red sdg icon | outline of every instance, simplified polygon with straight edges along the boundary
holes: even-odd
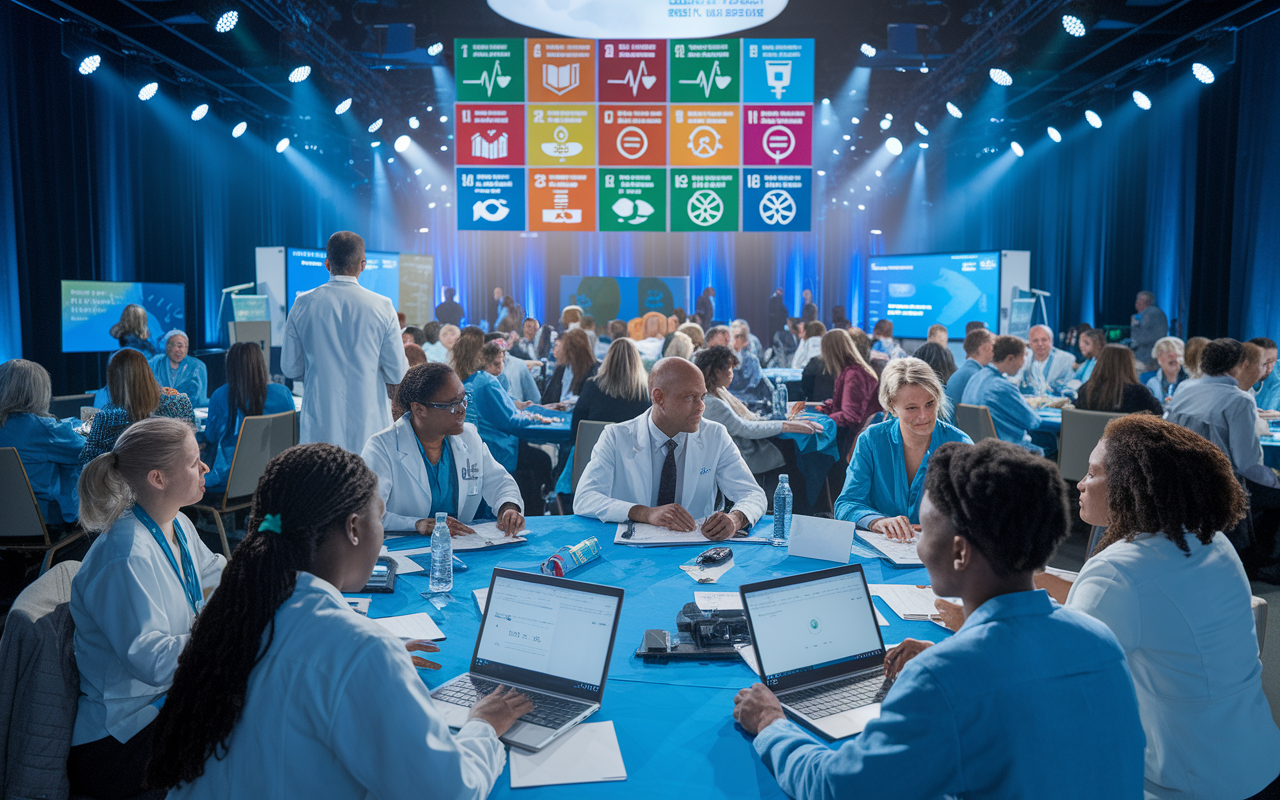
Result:
[[[647,136],[641,128],[630,124],[619,132],[616,143],[618,151],[622,156],[633,160],[641,157],[646,153],[650,144]]]
[[[603,105],[599,105],[599,163],[605,166],[661,166],[666,163],[667,131],[666,106],[658,105]]]

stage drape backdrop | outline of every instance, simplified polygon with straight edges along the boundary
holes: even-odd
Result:
[[[13,3],[0,6],[0,359],[24,355],[49,367],[57,393],[102,386],[106,355],[60,352],[60,279],[169,281],[187,285],[186,328],[196,348],[224,342],[215,318],[221,287],[254,280],[254,247],[263,245],[320,246],[334,229],[358,230],[371,248],[435,255],[437,288],[454,285],[472,320],[486,315],[492,288],[500,285],[536,317],[553,316],[560,275],[689,276],[694,297],[709,285],[717,290],[717,317],[746,317],[763,340],[767,297],[781,285],[795,314],[802,289],[811,289],[826,321],[837,304],[860,323],[864,264],[868,253],[992,249],[1030,249],[1032,284],[1053,294],[1048,304],[1052,325],[1126,323],[1137,291],[1150,288],[1184,335],[1280,336],[1275,322],[1280,284],[1280,162],[1270,136],[1280,125],[1280,15],[1239,32],[1239,61],[1208,88],[1193,83],[1184,62],[1168,73],[1169,86],[1147,89],[1156,105],[1145,113],[1121,96],[1098,108],[1106,123],[1098,132],[1084,126],[1080,103],[1062,123],[1063,144],[1049,142],[1040,123],[1019,126],[1027,157],[1018,160],[1007,150],[993,157],[958,156],[911,147],[885,175],[902,178],[897,192],[845,203],[851,183],[816,175],[812,233],[785,234],[486,234],[456,231],[450,193],[432,194],[436,209],[425,209],[423,197],[390,192],[388,175],[404,165],[379,165],[368,183],[325,167],[336,160],[294,147],[277,155],[273,129],[255,121],[240,141],[227,135],[230,110],[215,104],[205,125],[190,121],[191,102],[168,84],[147,104],[136,99],[149,74],[113,62],[86,79],[62,53],[58,24]],[[440,181],[452,183],[452,164],[441,157],[436,165]]]

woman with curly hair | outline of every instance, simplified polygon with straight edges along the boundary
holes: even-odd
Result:
[[[533,706],[525,696],[502,687],[477,701],[459,732],[451,733],[415,667],[439,669],[438,665],[404,651],[438,652],[427,642],[402,642],[378,624],[352,611],[340,592],[357,592],[368,582],[383,542],[383,505],[376,476],[357,455],[326,443],[293,446],[269,462],[255,493],[246,536],[192,630],[159,717],[147,778],[151,789],[170,790],[170,798],[274,797],[383,798],[420,796],[473,800],[486,797],[503,769],[505,751],[498,737]]]

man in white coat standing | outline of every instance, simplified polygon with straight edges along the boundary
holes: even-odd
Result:
[[[329,282],[298,296],[286,321],[281,366],[284,376],[305,382],[300,423],[300,443],[327,442],[359,454],[371,436],[392,424],[386,386],[399,384],[408,368],[397,315],[390,300],[360,286],[356,280],[365,267],[364,239],[350,231],[334,232],[327,242],[325,265],[331,276]]]
[[[592,451],[591,458],[582,475],[574,502],[576,514],[616,523],[630,519],[681,531],[694,531],[696,520],[705,518],[700,530],[707,539],[722,540],[756,523],[766,510],[767,500],[722,423],[702,419],[706,386],[700,370],[683,358],[664,358],[655,364],[648,377],[653,408],[633,420],[608,426]],[[714,510],[718,490],[735,505],[730,514]]]

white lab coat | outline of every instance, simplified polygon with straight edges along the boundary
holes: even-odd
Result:
[[[368,466],[378,477],[380,494],[387,505],[382,524],[387,531],[414,531],[417,520],[428,518],[432,502],[430,484],[412,425],[405,414],[389,428],[374,435],[365,446],[362,456]],[[448,437],[455,469],[454,479],[458,488],[458,519],[466,524],[474,520],[481,499],[485,500],[494,514],[506,503],[513,503],[523,511],[523,504],[518,486],[512,477],[492,455],[473,424],[465,423],[462,435]]]
[[[158,709],[151,704],[170,688],[179,656],[188,639],[194,616],[181,583],[161,548],[144,525],[129,511],[94,541],[73,581],[69,610],[75,625],[74,648],[80,679],[80,693],[72,743],[77,746],[110,736],[125,743],[157,717]],[[203,594],[218,585],[226,559],[205,547],[189,519],[179,512],[175,521],[185,537]],[[181,565],[181,551],[173,553]]]
[[[649,430],[650,410],[632,420],[608,426],[593,449],[590,460],[581,477],[574,501],[574,513],[614,523],[627,521],[629,509],[636,505],[650,506],[654,502],[653,445]],[[751,526],[766,512],[767,500],[724,426],[703,417],[697,431],[688,435],[680,497],[685,508],[697,520],[713,514],[718,486],[726,498],[734,502],[734,509],[743,513]]]
[[[360,286],[353,276],[332,276],[326,284],[299,295],[286,321],[281,366],[284,376],[305,382],[300,423],[300,443],[328,442],[358,454],[372,435],[392,424],[386,384],[399,384],[408,368],[397,316],[390,300]]]
[[[250,675],[244,709],[227,742],[225,757],[207,759],[203,776],[168,793],[169,800],[193,800],[197,798],[307,798],[311,800],[393,800],[397,798],[431,798],[435,800],[484,800],[503,769],[506,752],[487,722],[470,721],[452,735],[400,639],[353,610],[334,586],[308,572],[299,572],[293,594],[276,613],[272,645]]]

